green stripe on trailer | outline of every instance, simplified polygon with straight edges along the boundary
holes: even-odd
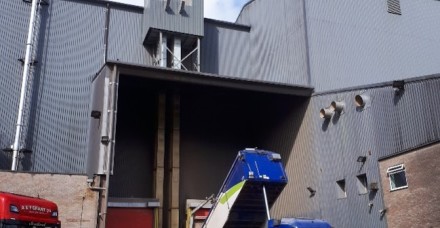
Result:
[[[243,186],[246,181],[242,181],[235,185],[225,192],[225,194],[221,197],[220,202],[222,204],[226,203],[230,197],[232,197],[237,191],[241,190]]]

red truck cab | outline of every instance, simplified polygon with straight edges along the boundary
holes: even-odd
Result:
[[[32,228],[36,227],[53,228],[61,228],[61,223],[58,219],[58,208],[55,203],[44,199],[26,196],[4,192],[0,192],[0,228]]]

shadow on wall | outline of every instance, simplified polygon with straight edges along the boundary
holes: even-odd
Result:
[[[326,131],[327,130],[329,125],[331,121],[330,119],[325,119],[322,124],[321,130],[322,129],[324,131]]]
[[[204,72],[216,74],[219,74],[219,30],[215,26],[211,26],[205,23],[204,29],[205,33],[204,37],[201,41],[201,71]]]
[[[293,146],[302,123],[309,103],[309,99],[305,99],[288,97],[280,97],[273,101],[266,101],[271,104],[267,110],[267,116],[272,115],[273,118],[268,119],[262,122],[263,126],[268,131],[263,135],[261,135],[259,141],[261,142],[264,149],[271,150],[281,154],[284,166],[288,163]]]
[[[217,193],[232,164],[239,150],[256,147],[261,149],[270,150],[281,154],[285,165],[288,161],[297,133],[302,121],[309,100],[289,96],[212,88],[200,89],[193,88],[182,93],[181,110],[181,176],[182,180],[181,193],[182,199],[180,203],[181,208],[185,208],[184,199],[203,199],[209,195]],[[181,214],[185,214],[182,209]]]
[[[11,155],[6,153],[6,152],[1,151],[0,154],[0,170],[9,170],[11,167],[11,163],[12,163],[11,159]]]
[[[369,202],[373,202],[377,194],[377,191],[369,191],[368,195],[369,197]],[[370,205],[369,212],[371,215],[371,211],[373,207],[371,206]]]
[[[4,152],[3,149],[7,147],[5,141],[4,143],[4,138],[3,133],[0,133],[0,170],[5,170],[9,169],[11,164],[10,155],[8,157],[8,153]]]
[[[400,90],[402,91],[395,92],[395,95],[393,99],[394,105],[397,105],[403,96],[405,92],[405,90]]]

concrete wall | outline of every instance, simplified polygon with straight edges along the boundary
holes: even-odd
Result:
[[[386,217],[389,228],[398,227],[440,227],[440,194],[437,193],[440,191],[440,166],[437,165],[440,164],[440,143],[437,144],[381,161],[379,163],[385,206],[387,208]],[[387,175],[387,168],[400,164],[404,164],[406,169],[406,175],[408,188],[390,192],[389,178]]]
[[[8,192],[30,196],[43,198],[54,202],[58,205],[59,213],[59,218],[63,227],[76,228],[76,227],[87,228],[92,228],[96,227],[98,202],[98,192],[92,191],[87,188],[87,176],[76,175],[42,174],[26,173],[0,172],[0,191]]]

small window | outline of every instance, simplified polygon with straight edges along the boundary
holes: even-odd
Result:
[[[364,194],[368,193],[368,185],[367,178],[366,174],[362,174],[357,176],[357,186],[359,193],[360,194]]]
[[[394,166],[387,169],[387,173],[389,177],[390,183],[390,191],[392,191],[407,188],[408,186],[406,176],[406,172],[405,168],[403,164],[395,166]]]
[[[337,197],[338,199],[345,198],[347,197],[346,190],[346,184],[345,179],[341,179],[343,180],[336,181],[336,185]]]
[[[399,15],[401,15],[401,13],[400,0],[387,0],[388,12],[389,13]]]

